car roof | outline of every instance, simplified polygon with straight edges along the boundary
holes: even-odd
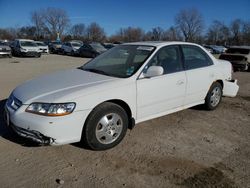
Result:
[[[250,50],[250,46],[230,46],[229,49],[233,49],[231,48],[236,49],[246,49]]]
[[[160,47],[168,45],[174,45],[172,44],[178,45],[183,44],[196,45],[197,47],[197,44],[193,43],[186,42],[176,41],[145,41],[141,42],[139,42],[125,43],[120,45],[144,45],[149,46]]]
[[[17,39],[15,40],[22,41],[30,41],[34,42],[34,40],[28,39]]]

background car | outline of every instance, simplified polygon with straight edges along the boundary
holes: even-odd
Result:
[[[102,44],[106,49],[110,49],[116,46],[114,45],[116,44],[110,43],[102,43]]]
[[[219,58],[220,59],[222,59],[230,61],[234,69],[235,70],[250,71],[250,46],[243,46],[239,47],[230,47],[230,48],[226,50],[226,52],[220,55]]]
[[[0,42],[0,56],[7,56],[11,58],[12,56],[11,48],[9,46],[7,42],[1,41]]]
[[[13,48],[13,55],[18,56],[22,56],[35,57],[39,57],[41,56],[41,52],[39,48],[36,43],[32,40],[26,39],[17,39],[14,41]]]
[[[93,58],[97,56],[106,51],[107,51],[107,49],[103,47],[100,43],[95,43],[97,42],[88,44],[86,43],[81,46],[77,53],[78,53],[79,56],[84,57]]]
[[[61,51],[62,43],[59,41],[53,41],[49,43],[49,52],[52,53],[57,53]]]
[[[47,45],[43,42],[39,41],[35,41],[35,42],[38,46],[41,52],[41,53],[45,53],[48,54],[49,53],[49,49],[48,45]]]
[[[61,48],[61,52],[64,54],[68,54],[73,56],[79,53],[77,52],[78,50],[82,45],[82,43],[73,41],[69,41],[71,42],[67,42],[63,43],[62,47]]]

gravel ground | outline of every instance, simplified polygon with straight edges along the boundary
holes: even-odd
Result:
[[[2,114],[4,103],[11,91],[19,84],[36,76],[59,70],[76,67],[88,61],[88,59],[56,55],[45,55],[40,58],[0,58],[0,148],[0,175],[1,187],[123,187],[212,187],[250,187],[250,73],[244,72],[238,72],[233,75],[239,80],[240,90],[238,96],[234,98],[224,98],[219,108],[214,111],[206,111],[199,107],[193,108],[138,124],[132,131],[128,131],[126,136],[122,143],[110,150],[104,151],[92,151],[82,148],[76,144],[60,146],[44,146],[40,147],[24,139],[17,136],[4,126]]]

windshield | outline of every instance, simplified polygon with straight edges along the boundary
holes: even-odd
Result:
[[[52,44],[61,45],[61,42],[54,41],[53,43],[52,41]]]
[[[42,42],[37,42],[35,43],[39,46],[46,46],[46,44]]]
[[[35,47],[38,45],[32,41],[20,41],[20,45],[24,47]]]
[[[71,42],[72,46],[76,47],[80,47],[83,46],[79,43],[72,43]]]
[[[111,76],[123,78],[126,78],[132,76],[143,64],[147,59],[153,52],[155,48],[155,47],[151,46],[137,45],[122,45],[115,47],[97,57],[81,67],[79,68],[88,71]]]
[[[105,51],[108,50],[101,45],[102,44],[97,43],[91,43],[90,46],[96,50],[99,51]]]
[[[9,45],[7,43],[0,41],[0,45]]]
[[[226,53],[239,54],[249,54],[250,50],[250,49],[236,48],[229,48],[226,52]]]

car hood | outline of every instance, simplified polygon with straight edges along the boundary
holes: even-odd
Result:
[[[74,93],[78,92],[78,96],[80,91],[85,91],[90,88],[96,86],[102,85],[107,82],[117,79],[117,78],[107,76],[90,72],[85,71],[78,69],[72,69],[63,71],[56,72],[51,74],[38,77],[32,80],[27,81],[18,87],[13,91],[13,95],[20,100],[24,104],[29,104],[33,102],[49,102],[47,103],[57,102],[61,100],[68,100],[73,99],[77,97]],[[84,93],[80,92],[83,96]]]
[[[31,47],[33,46],[22,46],[20,47],[28,51],[38,51],[39,49],[39,47],[37,46]]]
[[[0,48],[10,49],[10,47],[6,45],[0,45]]]

